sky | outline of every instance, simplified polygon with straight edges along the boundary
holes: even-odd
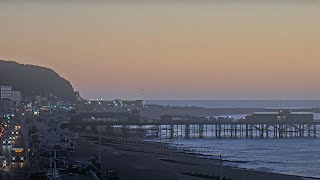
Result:
[[[316,0],[164,0],[98,1],[99,0],[40,1],[35,0],[25,1],[5,0],[0,2],[0,59],[13,60],[21,63],[45,66],[53,69],[71,82],[74,87],[84,98],[125,99],[287,99],[320,99],[320,24],[320,1]]]

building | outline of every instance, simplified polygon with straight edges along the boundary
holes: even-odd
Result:
[[[12,113],[12,109],[11,107],[12,103],[10,99],[4,99],[0,100],[0,116],[3,116],[5,114]]]
[[[13,103],[13,105],[16,105],[14,106],[19,107],[22,100],[22,96],[20,91],[12,91],[11,95],[11,99]]]
[[[310,123],[314,121],[314,114],[311,112],[294,112],[290,110],[278,110],[280,111],[268,112],[256,112],[241,119],[239,120],[244,122],[263,123],[277,123],[281,122],[286,123]]]
[[[80,95],[80,93],[76,91],[75,94],[77,103],[78,102],[84,101],[84,100]]]
[[[160,121],[163,122],[180,121],[197,121],[202,122],[209,121],[209,118],[207,117],[194,116],[186,115],[164,115],[160,116]]]
[[[129,112],[95,112],[85,113],[81,113],[72,117],[71,116],[71,120],[76,121],[88,122],[140,122],[141,117],[140,116],[140,111],[136,110],[135,111]]]
[[[1,100],[6,99],[11,99],[12,95],[12,86],[0,86],[0,98]]]
[[[123,99],[122,104],[124,107],[139,108],[143,107],[143,101],[141,100],[134,100],[130,101],[128,100],[124,100]]]
[[[10,105],[12,109],[19,107],[20,105],[22,100],[22,96],[20,91],[13,91],[13,87],[11,86],[0,86],[0,100],[5,102],[2,102],[2,106],[1,109],[7,111],[8,103],[10,100]],[[5,100],[7,101],[4,101]]]

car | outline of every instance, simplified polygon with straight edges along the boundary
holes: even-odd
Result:
[[[9,140],[13,141],[17,139],[16,138],[15,136],[11,136],[10,135]]]
[[[15,128],[15,130],[20,130],[21,128],[21,126],[20,125],[16,125]]]
[[[12,156],[12,162],[24,162],[24,157],[20,156]]]
[[[6,158],[4,156],[0,156],[0,167],[7,167],[8,164]]]
[[[7,139],[6,139],[4,140],[3,141],[3,145],[7,146],[11,145],[11,141]]]

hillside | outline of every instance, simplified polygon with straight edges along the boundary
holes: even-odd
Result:
[[[52,94],[53,95],[62,98],[62,99],[71,101],[75,100],[74,90],[70,82],[65,79],[61,77],[53,70],[48,68],[31,65],[18,64],[18,63],[12,61],[8,61],[0,60],[0,85],[9,85],[14,87],[14,89],[21,91],[24,97],[29,97],[35,95],[48,95]]]

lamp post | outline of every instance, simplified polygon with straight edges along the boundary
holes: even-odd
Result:
[[[102,126],[98,126],[99,128],[99,157],[101,172],[101,176],[103,176],[102,161],[102,154],[101,139],[101,132]]]

